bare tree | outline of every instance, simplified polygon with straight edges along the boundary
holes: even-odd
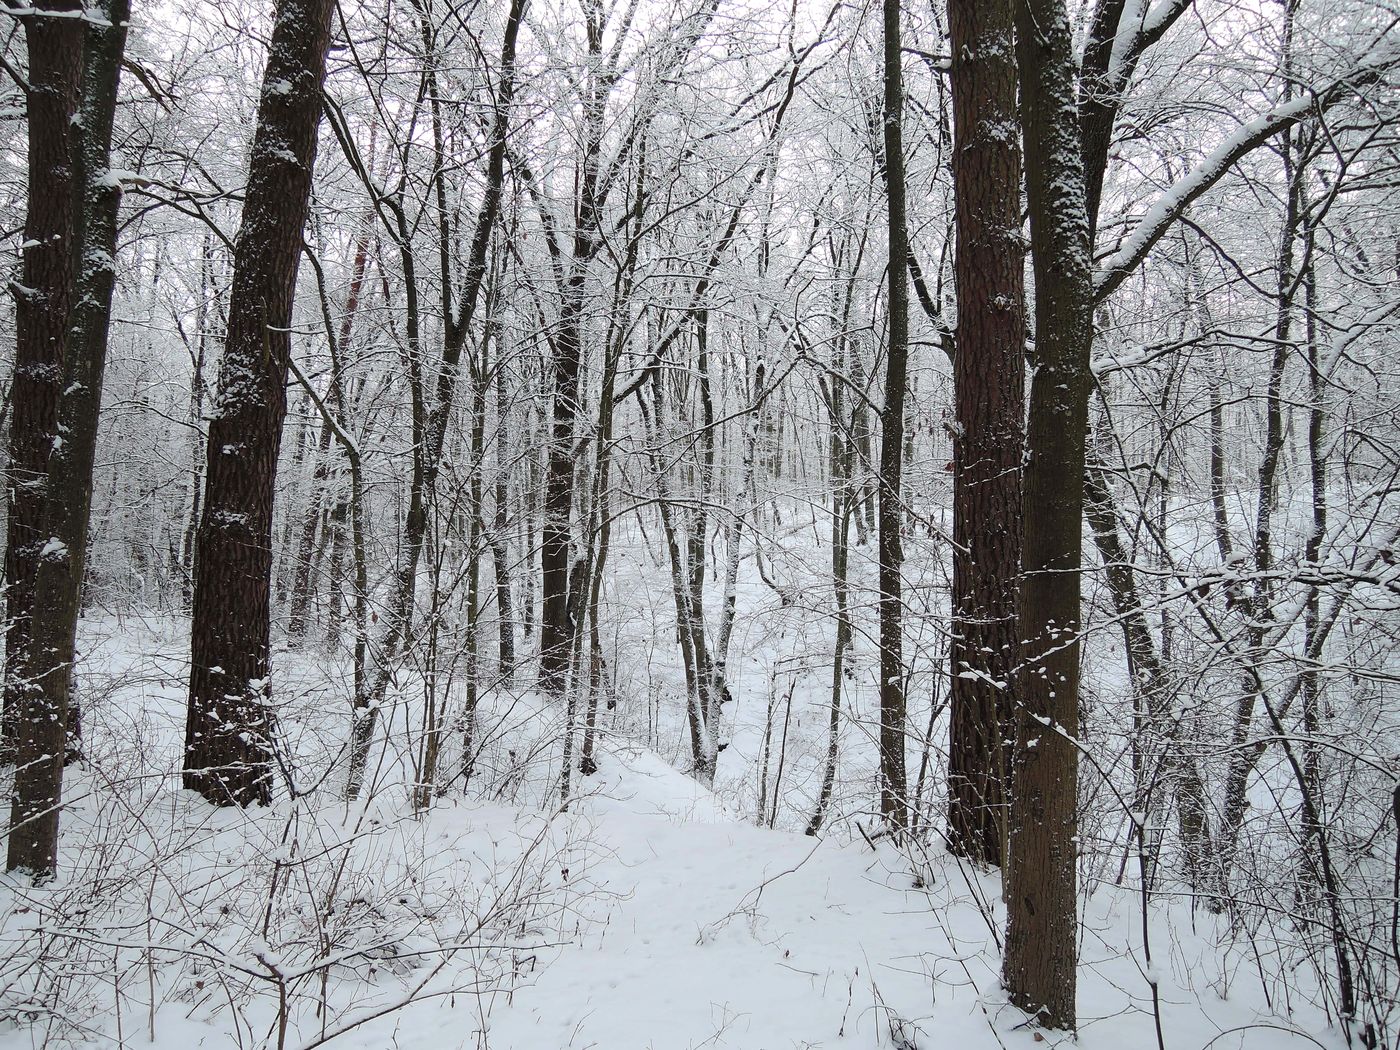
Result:
[[[901,829],[907,821],[904,739],[906,712],[902,580],[903,552],[903,518],[902,487],[908,356],[908,320],[906,191],[902,133],[903,89],[901,66],[900,0],[883,0],[884,107],[883,112],[884,164],[888,195],[888,335],[879,473],[878,545],[880,666],[880,723],[881,813],[892,828]]]
[[[1076,98],[1072,27],[1060,0],[1029,0],[1016,8],[1017,48],[1035,292],[1035,352],[1028,413],[1023,499],[1022,579],[1019,611],[1024,664],[1020,671],[1005,891],[1008,911],[1004,978],[1011,1000],[1051,1028],[1074,1029],[1077,949],[1077,818],[1080,586],[1084,467],[1091,377],[1092,269]]]

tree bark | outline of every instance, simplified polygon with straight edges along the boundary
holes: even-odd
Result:
[[[908,346],[907,240],[905,174],[901,132],[903,99],[900,34],[900,0],[883,0],[884,105],[884,162],[888,191],[888,340],[880,460],[878,563],[880,662],[880,725],[881,813],[894,829],[902,829],[907,822],[904,728],[906,719],[905,679],[907,672],[903,659],[902,572],[902,477]]]
[[[1005,832],[1005,780],[1013,731],[1011,684],[1019,656],[1016,597],[1021,550],[1020,523],[1025,314],[1020,199],[1021,162],[1016,120],[1017,79],[1011,0],[951,0],[949,14],[954,130],[953,172],[957,238],[955,269],[958,308],[954,363],[954,398],[957,423],[954,438],[953,552],[948,838],[949,850],[986,864],[1001,865]]]
[[[292,309],[315,158],[332,6],[330,0],[279,0],[262,88],[240,230],[236,243],[228,326],[215,406],[209,429],[205,502],[199,530],[193,606],[189,703],[186,727],[184,784],[216,805],[264,803],[271,801],[274,720],[269,683],[269,639],[272,513],[276,466],[285,415]]]
[[[562,303],[557,336],[552,342],[552,363],[549,382],[550,417],[541,530],[541,581],[542,603],[539,670],[542,689],[558,697],[566,687],[574,631],[569,598],[575,477],[574,434],[579,405],[589,269],[601,246],[599,186],[605,103],[613,81],[603,68],[604,11],[596,0],[585,3],[585,31],[593,73],[586,82],[583,100],[585,139],[578,178],[577,212],[569,273],[561,288]]]
[[[47,486],[47,465],[57,427],[59,398],[75,276],[73,244],[76,200],[72,180],[73,143],[82,69],[84,23],[73,15],[83,8],[79,0],[38,0],[35,15],[23,19],[29,59],[28,120],[28,196],[21,280],[10,286],[15,298],[15,361],[10,393],[11,417],[9,438],[8,509],[3,589],[7,632],[0,740],[0,760],[13,748],[17,721],[29,675],[26,665],[38,554],[46,539],[41,534]]]
[[[1092,265],[1076,99],[1072,29],[1062,0],[1027,0],[1016,7],[1017,53],[1021,84],[1021,113],[1035,289],[1035,368],[1030,390],[1023,489],[1023,571],[1019,610],[1023,663],[1016,688],[1020,705],[1013,768],[1005,889],[1008,923],[1003,976],[1011,1001],[1050,1028],[1071,1029],[1075,1027],[1077,809],[1080,592],[1084,473],[1091,371]]]
[[[110,174],[110,151],[117,90],[129,19],[129,0],[107,0],[96,9],[102,19],[87,23],[81,105],[71,164],[76,220],[68,245],[77,277],[69,342],[64,356],[56,443],[48,461],[49,478],[40,534],[45,540],[38,553],[26,682],[17,727],[17,763],[13,792],[7,870],[29,872],[37,882],[51,876],[56,868],[65,745],[91,504],[93,472],[113,289],[120,185]]]

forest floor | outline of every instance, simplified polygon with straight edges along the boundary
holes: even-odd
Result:
[[[994,873],[973,872],[936,846],[906,850],[866,839],[850,813],[823,839],[757,826],[740,815],[735,788],[715,796],[644,744],[612,732],[603,743],[598,774],[583,781],[566,812],[549,803],[558,769],[538,742],[557,735],[558,713],[533,694],[487,698],[481,723],[493,733],[469,798],[454,790],[415,814],[401,776],[406,759],[386,747],[371,798],[348,807],[323,770],[344,732],[344,709],[326,703],[321,668],[285,658],[286,734],[305,794],[246,814],[214,809],[177,786],[184,662],[178,622],[88,625],[88,762],[69,777],[60,880],[43,890],[0,879],[0,1050],[45,1046],[301,1048],[531,1050],[801,1050],[826,1047],[962,1050],[1069,1045],[1067,1038],[1031,1030],[999,991],[1000,885]],[[1085,878],[1078,1046],[1096,1050],[1265,1050],[1344,1045],[1310,1005],[1288,1011],[1307,975],[1294,974],[1295,987],[1261,984],[1255,959],[1273,949],[1170,896],[1150,904],[1146,925],[1155,964],[1144,953],[1142,899],[1129,878],[1101,870]],[[1161,1044],[1151,994],[1159,991]]]

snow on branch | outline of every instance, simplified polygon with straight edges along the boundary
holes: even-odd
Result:
[[[1287,127],[1299,122],[1311,113],[1324,111],[1360,87],[1377,79],[1400,61],[1394,47],[1375,51],[1348,75],[1340,78],[1324,89],[1281,104],[1241,126],[1200,163],[1163,193],[1117,250],[1105,260],[1094,279],[1095,301],[1102,301],[1114,292],[1145,258],[1155,245],[1192,203],[1210,189],[1239,160]]]

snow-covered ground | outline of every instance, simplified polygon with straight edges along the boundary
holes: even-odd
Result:
[[[52,1045],[190,1047],[494,1048],[500,1050],[878,1047],[966,1050],[1056,1045],[1066,1037],[1032,1031],[999,991],[1000,888],[996,874],[973,872],[937,848],[867,842],[850,812],[822,839],[755,826],[749,784],[756,756],[745,752],[766,703],[752,689],[715,794],[615,724],[603,741],[599,770],[562,811],[556,801],[558,710],[531,693],[486,697],[478,727],[483,753],[469,795],[453,790],[416,815],[403,785],[412,755],[385,747],[370,800],[350,807],[338,800],[333,765],[346,725],[331,666],[284,653],[279,658],[288,753],[302,796],[245,814],[213,809],[178,787],[184,668],[180,622],[95,620],[84,628],[89,765],[70,777],[60,881],[37,891],[14,880],[0,886],[0,1050]],[[1159,989],[1162,1044],[1170,1050],[1343,1046],[1321,1014],[1256,979],[1255,955],[1271,946],[1228,938],[1218,918],[1166,897],[1148,908],[1151,966],[1143,945],[1142,900],[1128,878],[1121,887],[1096,879],[1084,909],[1078,1046],[1118,1050],[1158,1046],[1151,987]]]

